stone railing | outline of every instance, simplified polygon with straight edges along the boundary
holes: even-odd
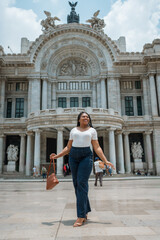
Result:
[[[143,121],[141,122],[146,121],[151,121],[152,119],[152,117],[148,115],[138,116],[130,116],[124,115],[121,117],[125,120],[123,121]]]
[[[122,129],[122,126],[124,122],[123,118],[120,116],[118,112],[113,110],[114,109],[91,108],[91,107],[84,108],[78,107],[80,108],[64,108],[50,109],[42,110],[32,113],[29,114],[27,121],[27,129],[32,131],[33,130],[39,128],[55,128],[55,130],[58,126],[62,126],[67,128],[71,128],[75,126],[77,122],[77,117],[79,113],[83,111],[88,113],[91,117],[93,123],[95,127],[99,127],[104,128],[113,127],[117,129]]]
[[[0,118],[0,124],[11,124],[9,123],[13,124],[16,123],[14,124],[19,123],[25,123],[27,118],[23,117],[21,118]]]
[[[28,117],[30,118],[38,116],[40,117],[41,116],[49,115],[66,114],[78,114],[83,111],[87,112],[89,114],[103,114],[101,113],[108,115],[120,116],[118,112],[119,111],[114,111],[114,109],[110,109],[96,108],[86,107],[88,108],[82,108],[78,107],[80,108],[72,107],[74,108],[62,108],[50,109],[42,110],[32,113],[30,113]]]

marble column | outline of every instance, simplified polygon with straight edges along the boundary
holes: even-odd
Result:
[[[63,128],[61,127],[59,128],[57,128],[57,154],[59,154],[63,149]],[[63,157],[59,158],[57,160],[57,175],[62,175],[63,173]]]
[[[40,78],[36,77],[38,78],[33,78],[32,81],[31,99],[31,112],[35,112],[40,110],[41,94],[41,82]]]
[[[31,108],[32,102],[32,80],[30,79],[28,79],[28,114],[31,113],[32,107]]]
[[[137,97],[135,96],[133,96],[133,108],[134,116],[138,116],[137,105]]]
[[[29,132],[27,134],[27,146],[26,161],[26,176],[30,176],[31,175],[32,167],[32,155],[33,157],[32,153],[33,139],[33,133]]]
[[[48,83],[46,78],[43,79],[42,90],[42,110],[48,109],[47,108],[47,103],[48,89]]]
[[[101,106],[104,110],[105,109],[107,108],[106,99],[106,89],[105,78],[102,78],[101,81],[101,97],[100,95],[101,99]]]
[[[148,80],[146,76],[143,76],[142,80],[143,88],[143,99],[144,111],[144,115],[149,115],[149,105],[148,101],[147,86],[147,82]]]
[[[158,128],[157,128],[153,130],[153,140],[154,154],[154,158],[155,162],[154,160],[155,171],[157,175],[160,175],[160,129]]]
[[[113,77],[108,77],[107,80],[107,87],[108,103],[108,108],[111,108],[117,111],[118,110],[117,107],[117,89],[116,80],[114,79],[114,75]]]
[[[35,129],[35,137],[34,152],[34,165],[36,168],[39,176],[40,172],[40,156],[41,156],[40,154],[41,150],[40,152],[41,146],[41,130],[37,129],[36,131]]]
[[[4,116],[5,112],[4,114],[5,110],[4,112],[5,108],[5,79],[0,79],[0,117],[2,118],[6,117]]]
[[[123,132],[124,136],[124,149],[125,163],[125,167],[126,173],[131,173],[131,164],[130,153],[129,138],[129,132]]]
[[[101,108],[101,89],[100,82],[97,82],[97,107],[100,108]]]
[[[116,169],[116,157],[115,142],[115,138],[114,131],[117,129],[113,128],[110,128],[109,131],[109,159],[108,159],[115,167]],[[113,173],[116,173],[116,170],[113,170]]]
[[[120,86],[120,81],[118,78],[116,82],[117,90],[117,110],[121,116],[121,99]]]
[[[156,93],[156,89],[154,76],[155,75],[151,74],[149,76],[150,89],[151,103],[152,116],[158,116],[157,100]]]
[[[145,142],[144,140],[145,146],[144,145],[146,154],[145,158],[146,156],[146,161],[148,165],[148,170],[149,174],[151,172],[153,172],[153,160],[152,153],[151,138],[151,133],[153,132],[149,131],[146,131],[144,134]]]
[[[51,100],[52,104],[51,105],[52,109],[56,108],[56,82],[52,82],[52,89]]]
[[[104,128],[103,135],[103,145],[104,153],[108,160],[109,147],[108,144],[108,131],[105,129]]]
[[[4,149],[3,151],[4,145],[4,139],[5,137],[2,133],[0,136],[0,174],[1,174],[3,170],[4,156]]]
[[[24,134],[19,135],[21,136],[20,149],[20,158],[19,167],[19,171],[20,173],[24,173],[25,165],[25,158],[26,154],[25,150],[26,144],[25,143],[26,139],[25,136],[27,135]]]
[[[97,98],[96,97],[96,84],[94,81],[92,84],[92,103],[93,103],[92,107],[95,108],[96,108],[97,104],[96,103]]]
[[[51,94],[52,88],[51,87],[51,83],[49,80],[48,85],[48,94],[47,99],[48,97],[47,109],[51,109]]]
[[[160,73],[156,75],[156,82],[157,88],[158,102],[159,114],[160,116]]]
[[[117,157],[118,157],[117,161],[118,165],[118,169],[119,173],[125,174],[123,173],[125,173],[124,164],[124,157],[123,146],[122,131],[118,131],[116,132],[117,138]]]

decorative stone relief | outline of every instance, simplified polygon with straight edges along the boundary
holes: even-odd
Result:
[[[102,68],[105,68],[106,67],[106,63],[103,61],[101,61],[100,64]]]
[[[47,60],[44,60],[41,65],[41,70],[45,70],[47,66]]]
[[[64,76],[82,76],[87,75],[88,71],[88,69],[87,65],[83,60],[79,59],[73,59],[75,58],[66,60],[60,68],[59,73],[59,75]]]
[[[101,59],[103,56],[103,55],[101,51],[99,49],[98,51],[98,55]]]

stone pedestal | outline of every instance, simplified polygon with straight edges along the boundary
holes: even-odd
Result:
[[[7,170],[7,172],[15,172],[16,170],[16,162],[14,161],[8,161]]]
[[[135,171],[139,169],[140,171],[144,171],[143,166],[143,164],[142,159],[134,159],[134,169]]]

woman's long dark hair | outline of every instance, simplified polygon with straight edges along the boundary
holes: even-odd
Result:
[[[90,115],[86,112],[80,112],[77,118],[77,127],[80,126],[80,122],[79,121],[81,117],[81,115],[85,113],[86,114],[88,115],[89,119],[89,126],[93,128],[92,123],[92,121]]]

